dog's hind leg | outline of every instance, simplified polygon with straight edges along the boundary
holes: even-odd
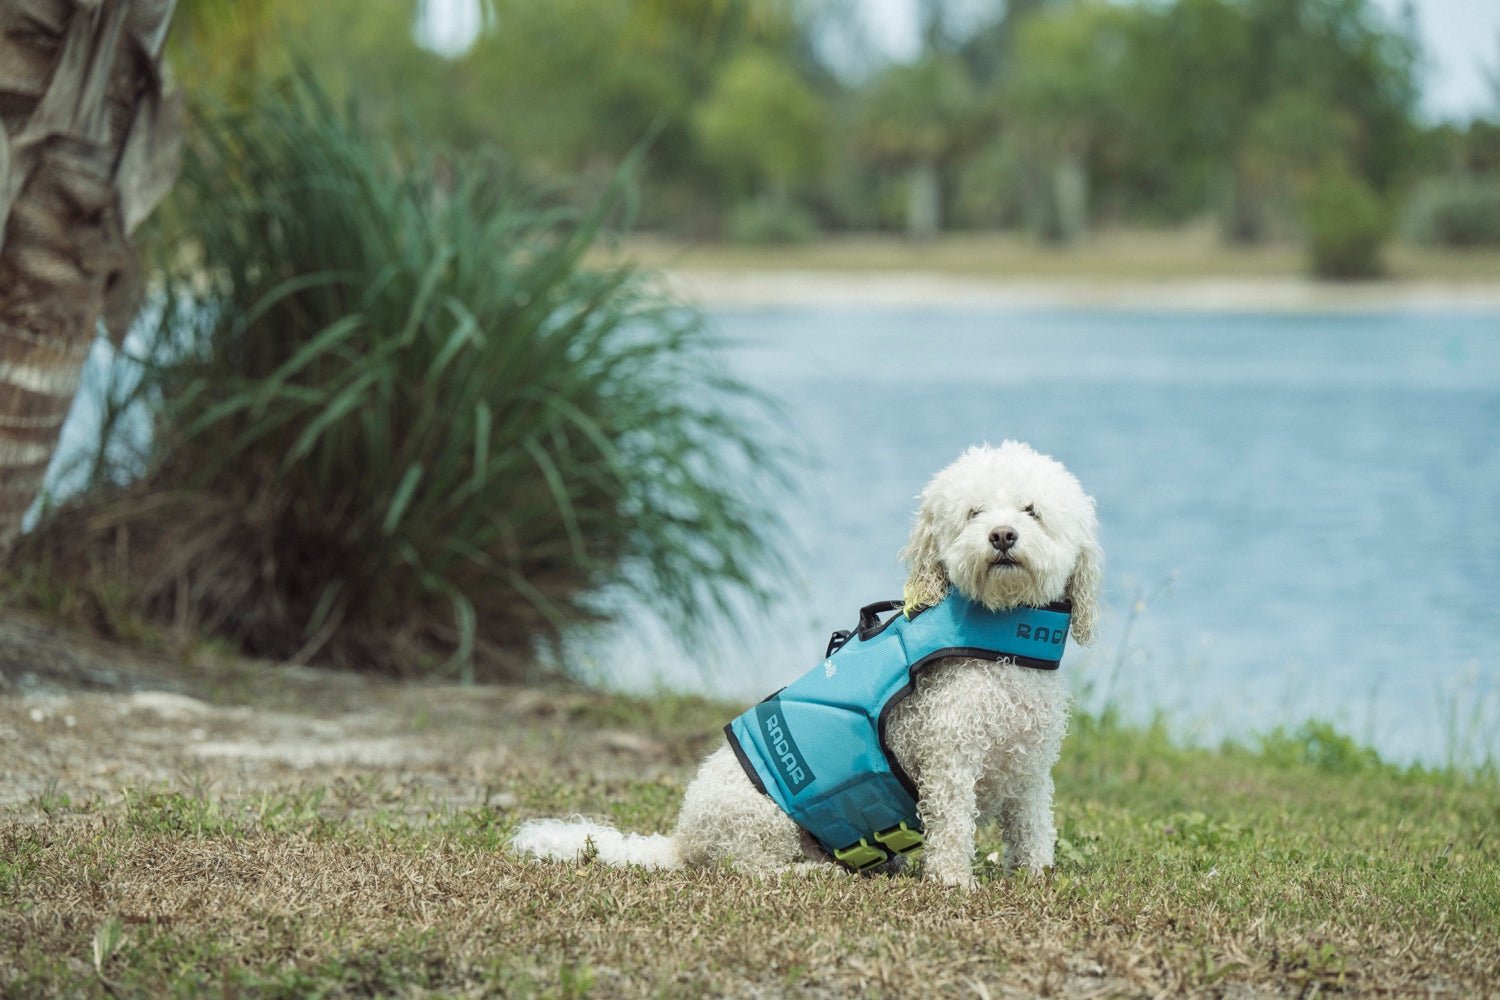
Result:
[[[695,867],[728,864],[738,870],[756,874],[771,874],[807,859],[799,828],[777,805],[751,784],[727,743],[710,754],[686,790],[674,836],[682,862]]]

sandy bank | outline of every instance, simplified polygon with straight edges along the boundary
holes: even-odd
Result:
[[[663,272],[663,280],[676,295],[709,308],[858,305],[900,307],[943,307],[1086,308],[1254,312],[1500,311],[1500,279],[1450,281],[1424,280],[1329,283],[1282,276],[1226,277],[1151,280],[1131,279],[1045,278],[1007,279],[918,272],[759,270],[720,270],[677,268]]]

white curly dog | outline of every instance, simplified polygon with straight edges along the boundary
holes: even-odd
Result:
[[[956,886],[973,886],[976,826],[983,820],[998,820],[1003,834],[1006,867],[1040,871],[1054,863],[1053,770],[1065,735],[1070,697],[1061,671],[949,657],[920,672],[914,692],[891,709],[887,734],[890,751],[917,786],[919,815],[926,829],[923,876]],[[1073,639],[1085,645],[1094,639],[1102,570],[1094,502],[1062,464],[1022,443],[1006,440],[1000,447],[973,447],[934,477],[921,494],[915,525],[901,556],[908,570],[906,598],[914,604],[937,604],[950,588],[993,610],[1071,599]],[[522,826],[512,842],[518,851],[541,857],[572,860],[587,853],[607,863],[664,868],[726,864],[752,873],[769,873],[809,863],[834,863],[772,800],[754,787],[726,741],[709,755],[688,787],[672,836],[627,834],[583,819],[530,821]]]

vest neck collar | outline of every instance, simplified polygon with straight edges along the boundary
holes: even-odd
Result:
[[[942,599],[935,604],[920,603],[915,598],[909,585],[903,589],[903,599],[899,601],[882,602],[891,606],[891,609],[900,608],[907,619],[911,619],[932,607],[947,605],[956,605],[971,609],[973,614],[998,616],[1008,614],[1019,608],[1030,608],[1071,614],[1073,607],[1071,600],[1065,598],[1042,605],[1018,605],[1014,608],[999,610],[991,610],[967,599],[956,588],[950,587]]]

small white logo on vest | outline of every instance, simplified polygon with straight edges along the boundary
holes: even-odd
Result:
[[[824,663],[824,671],[826,679],[834,677],[837,672],[837,668],[831,659],[826,659]]]

